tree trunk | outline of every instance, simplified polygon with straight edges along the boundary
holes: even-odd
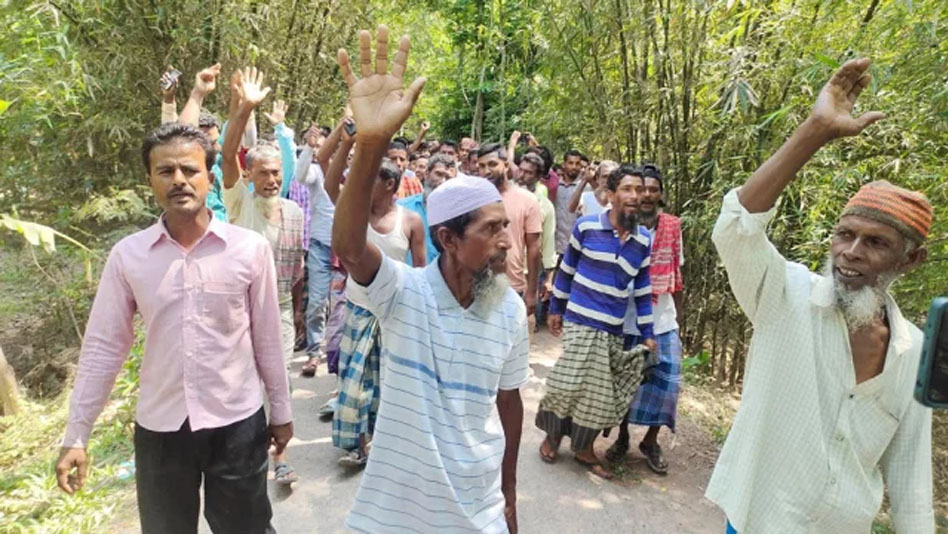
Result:
[[[2,347],[0,347],[0,415],[11,415],[18,412],[18,387],[13,368],[8,363],[3,352]]]

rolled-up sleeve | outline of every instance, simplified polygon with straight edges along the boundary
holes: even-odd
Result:
[[[257,264],[260,268],[255,273],[250,286],[250,323],[255,358],[259,375],[263,381],[270,404],[270,423],[277,425],[285,424],[292,421],[289,387],[282,351],[282,330],[275,268],[271,249],[268,243],[262,240],[259,243]]]
[[[721,212],[712,232],[712,240],[725,267],[733,294],[749,320],[756,325],[768,311],[781,310],[785,297],[787,274],[787,261],[767,238],[766,229],[775,211],[751,214],[741,204],[737,194],[738,188],[727,193],[724,199]]]
[[[71,399],[63,446],[69,448],[85,448],[94,423],[107,402],[117,376],[120,371],[134,340],[133,318],[137,307],[132,291],[124,276],[120,250],[121,242],[111,252],[106,262],[89,318],[83,340],[74,387]]]

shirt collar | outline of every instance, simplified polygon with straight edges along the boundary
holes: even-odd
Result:
[[[147,244],[151,248],[163,239],[174,241],[167,229],[165,222],[165,212],[159,216],[159,220],[146,230],[148,234]],[[227,243],[227,226],[222,221],[218,220],[210,210],[208,210],[210,221],[205,233],[196,243],[201,243],[210,233]]]
[[[885,298],[885,304],[890,330],[890,343],[893,350],[898,354],[902,354],[910,350],[913,345],[913,340],[905,319],[896,303],[890,294],[886,291]],[[835,307],[836,299],[832,277],[819,275],[810,292],[810,300],[814,305],[824,308]]]
[[[440,256],[425,267],[425,275],[436,300],[438,306],[439,312],[460,311],[466,311],[461,306],[447,285],[439,266],[440,264]],[[479,317],[486,317],[486,312],[476,300],[466,310],[473,313]]]

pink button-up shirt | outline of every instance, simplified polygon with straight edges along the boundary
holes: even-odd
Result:
[[[188,251],[170,237],[162,221],[123,239],[112,249],[105,266],[85,333],[63,446],[85,447],[94,422],[103,409],[134,339],[133,318],[136,311],[140,312],[146,328],[145,348],[140,371],[140,391],[136,418],[141,427],[158,432],[178,431],[187,417],[192,430],[225,426],[251,416],[262,406],[262,378],[270,403],[270,423],[283,424],[292,420],[287,374],[282,356],[280,312],[272,252],[266,240],[257,233],[212,219],[204,236]]]

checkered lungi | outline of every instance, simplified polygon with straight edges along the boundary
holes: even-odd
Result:
[[[373,433],[380,400],[380,347],[381,333],[378,320],[367,310],[347,301],[345,321],[340,348],[339,374],[340,384],[332,427],[332,440],[335,447],[351,451],[358,448],[360,434],[368,437]]]
[[[652,369],[646,382],[641,385],[630,407],[628,422],[635,425],[652,426],[667,425],[671,431],[675,431],[677,408],[682,376],[681,358],[682,354],[682,344],[677,329],[657,335],[659,359],[657,365]]]
[[[586,449],[602,430],[612,428],[622,421],[642,378],[646,352],[639,347],[628,350],[623,349],[623,338],[594,328],[565,321],[563,339],[564,350],[546,380],[546,393],[540,403],[535,424],[556,440],[565,435],[571,437],[571,448],[575,451]]]

